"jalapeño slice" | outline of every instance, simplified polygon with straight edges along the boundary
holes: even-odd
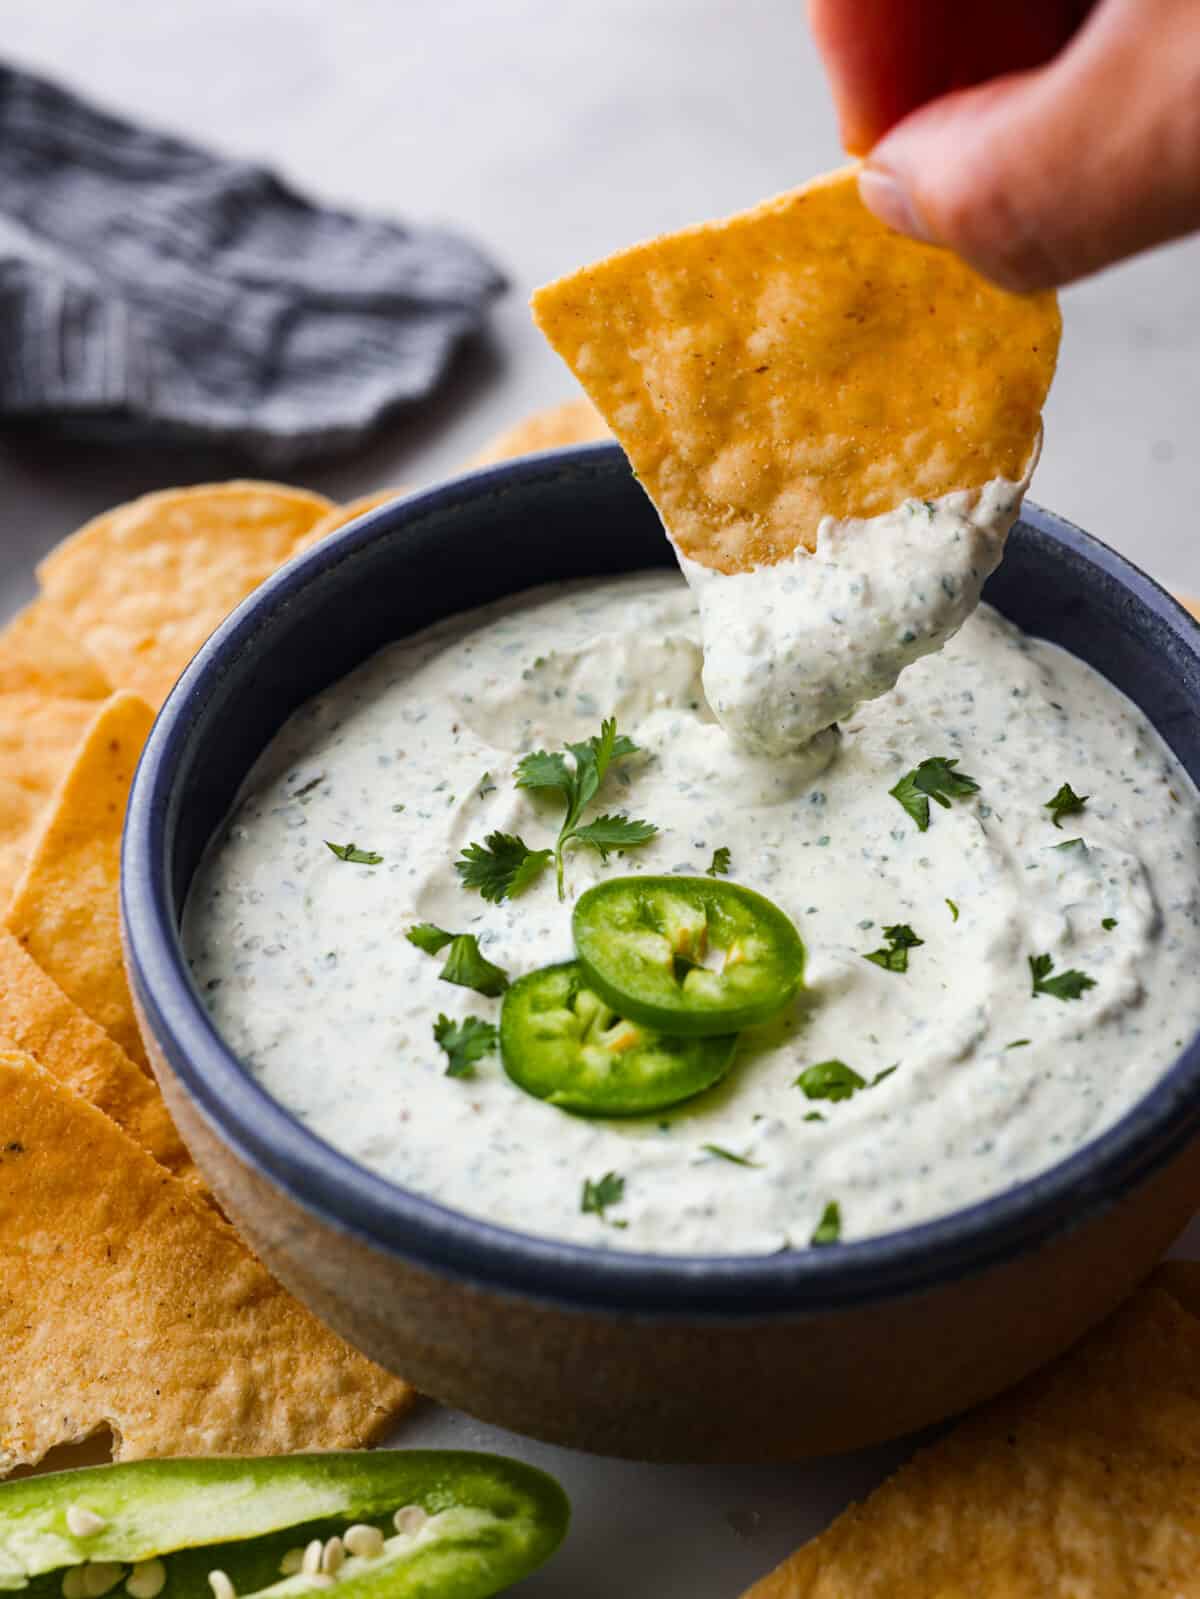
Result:
[[[620,1014],[665,1033],[696,1038],[730,1033],[767,1019],[787,1005],[803,984],[804,946],[790,919],[768,899],[744,887],[704,877],[666,876],[628,876],[605,881],[584,892],[575,909],[573,927],[578,958],[590,986]]]
[[[737,1036],[684,1039],[655,1033],[623,1018],[589,988],[578,962],[569,962],[537,970],[517,980],[506,993],[500,1019],[500,1050],[507,1075],[528,1094],[580,1115],[629,1116],[652,1112],[692,1097],[724,1078],[733,1061]]]

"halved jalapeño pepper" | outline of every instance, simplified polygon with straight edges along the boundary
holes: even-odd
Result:
[[[745,887],[701,877],[669,876],[627,876],[600,883],[582,894],[574,913],[573,928],[578,958],[590,986],[614,1009],[645,1026],[692,1038],[729,1033],[765,1020],[786,1006],[803,984],[804,947],[796,928],[775,904]]]
[[[114,1599],[207,1599],[269,1595],[283,1599],[322,1591],[323,1599],[486,1599],[530,1573],[552,1553],[564,1535],[569,1513],[565,1497],[554,1480],[524,1464],[481,1453],[426,1451],[372,1451],[244,1459],[169,1459],[74,1470],[0,1484],[0,1590],[30,1590],[30,1595],[93,1599],[111,1591]]]
[[[626,1116],[648,1113],[693,1097],[724,1077],[733,1062],[737,1036],[686,1039],[657,1034],[621,1017],[589,987],[577,961],[540,969],[516,981],[506,993],[500,1018],[500,1048],[505,1071],[518,1086],[537,1098],[581,1115]]]

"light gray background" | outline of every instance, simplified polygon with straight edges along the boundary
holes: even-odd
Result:
[[[425,416],[402,422],[364,456],[293,476],[340,498],[392,483],[419,484],[443,475],[525,411],[570,395],[572,382],[529,325],[524,299],[536,283],[640,237],[746,205],[839,161],[829,100],[804,26],[802,0],[250,0],[0,0],[0,35],[17,60],[65,79],[120,110],[278,166],[297,184],[341,204],[461,225],[488,245],[514,281],[487,345],[461,360],[448,391]],[[1191,241],[1102,276],[1065,295],[1066,334],[1033,496],[1119,547],[1166,584],[1200,594],[1200,549],[1195,538],[1200,418],[1200,243]],[[781,1469],[666,1469],[598,1461],[525,1444],[429,1407],[398,1441],[510,1448],[555,1470],[576,1500],[576,1525],[559,1560],[520,1590],[531,1599],[730,1599],[904,1455],[903,1447],[836,1463]],[[232,474],[238,463],[193,452],[115,452],[0,431],[0,613],[31,593],[34,559],[92,513],[152,487]],[[1189,1252],[1200,1254],[1200,1228],[1192,1227]]]

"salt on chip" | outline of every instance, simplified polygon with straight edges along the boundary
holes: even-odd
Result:
[[[468,468],[477,468],[548,449],[561,448],[611,438],[610,428],[590,400],[580,397],[533,413],[491,439],[467,464]]]
[[[846,168],[728,219],[697,226],[630,248],[540,289],[531,301],[535,320],[608,421],[680,550],[700,563],[729,573],[776,562],[815,543],[821,517],[868,517],[893,509],[909,498],[928,499],[1000,478],[1021,479],[1040,438],[1040,414],[1056,362],[1061,320],[1053,294],[1016,296],[989,284],[952,253],[895,234],[860,204],[855,168]]]
[[[749,1591],[746,1599],[1067,1599],[1160,1599],[1200,1595],[1200,1321],[1179,1300],[1200,1303],[1200,1266],[1179,1263],[1159,1270],[1123,1309],[1054,1365],[975,1413]]]
[[[72,760],[77,745],[97,709],[96,700],[53,696],[32,688],[0,692],[0,906],[6,905],[24,870],[46,807]]]
[[[131,780],[154,714],[137,694],[117,693],[96,708],[71,765],[48,810],[27,869],[9,907],[5,925],[71,999],[141,1065],[149,1070],[138,1029],[122,958],[119,909],[119,878],[121,834]]]
[[[101,1027],[92,1022],[39,966],[11,934],[0,929],[0,1048],[17,1050],[29,1056],[62,1083],[102,1111],[161,1164],[198,1191],[206,1192],[201,1176],[173,1123],[157,1086]]]
[[[56,619],[51,608],[44,599],[39,599],[24,608],[0,630],[0,695],[25,692],[35,692],[54,697],[89,700],[104,699],[111,691],[111,687],[98,664],[79,643],[68,634]]]
[[[152,493],[97,517],[47,556],[38,569],[42,589],[63,627],[83,642],[114,686],[135,691],[157,708],[195,652],[228,613],[262,581],[305,546],[311,530],[333,507],[323,496],[272,483],[234,482]]]
[[[374,1441],[414,1397],[411,1388],[348,1347],[285,1292],[243,1246],[234,1231],[104,1116],[24,1055],[0,1052],[0,1384],[0,1474],[41,1460],[51,1448],[111,1428],[117,1460],[174,1455],[261,1454],[353,1447]]]

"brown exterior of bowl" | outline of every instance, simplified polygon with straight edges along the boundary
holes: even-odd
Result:
[[[758,1316],[724,1322],[592,1313],[482,1289],[406,1262],[319,1218],[241,1159],[215,1131],[175,1077],[143,1019],[147,1048],[180,1131],[230,1217],[278,1278],[332,1328],[425,1393],[491,1423],[556,1444],[642,1460],[730,1463],[795,1459],[853,1449],[898,1436],[955,1414],[998,1392],[1061,1352],[1120,1303],[1142,1279],[1200,1205],[1200,1138],[1110,1208],[1062,1231],[1035,1252],[918,1294],[844,1309]]]

